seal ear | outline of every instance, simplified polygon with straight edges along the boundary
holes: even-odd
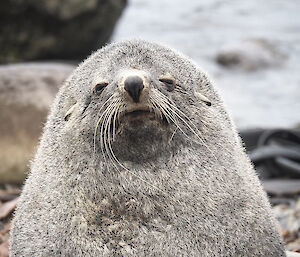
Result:
[[[68,110],[65,115],[64,118],[65,121],[68,121],[71,115],[75,109],[75,108],[77,104],[77,102],[75,102]]]
[[[212,104],[210,100],[206,97],[200,93],[196,92],[195,91],[195,95],[208,106],[211,106]]]

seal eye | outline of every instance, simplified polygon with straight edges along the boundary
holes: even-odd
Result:
[[[159,81],[163,83],[166,87],[168,91],[173,91],[175,86],[175,81],[173,79],[169,78],[159,78]]]
[[[102,82],[97,84],[96,84],[94,88],[94,92],[96,95],[100,95],[104,89],[108,84],[107,82]]]

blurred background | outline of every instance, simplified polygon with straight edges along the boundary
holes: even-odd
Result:
[[[59,87],[77,65],[91,53],[107,43],[134,37],[162,43],[180,51],[195,61],[203,70],[207,72],[217,88],[234,120],[273,206],[275,215],[280,223],[282,235],[289,250],[300,251],[300,95],[300,2],[296,0],[243,1],[238,0],[101,0],[9,0],[0,2],[0,186],[0,257],[8,254],[8,233],[10,226],[11,214],[15,207],[20,189],[29,168],[29,160],[33,157],[49,107]]]
[[[278,0],[264,1],[255,0],[249,1],[227,0],[192,0],[188,1],[176,0],[131,0],[127,8],[119,21],[113,36],[113,40],[131,37],[143,38],[164,43],[179,50],[197,62],[201,68],[207,72],[214,81],[239,128],[260,127],[290,127],[300,123],[300,36],[300,2],[291,0],[285,1]]]

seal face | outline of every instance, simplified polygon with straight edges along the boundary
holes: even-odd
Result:
[[[13,224],[11,246],[11,256],[204,256],[285,256],[281,240],[267,199],[240,142],[239,138],[221,100],[207,77],[194,63],[175,51],[163,46],[141,40],[133,40],[112,44],[99,50],[79,66],[61,88],[52,107],[44,133],[18,206]]]
[[[121,71],[119,76],[118,83],[115,88],[107,89],[102,92],[104,98],[111,94],[102,107],[104,111],[97,121],[95,132],[95,136],[99,135],[99,139],[94,142],[100,142],[100,149],[108,155],[112,161],[127,161],[143,163],[150,159],[154,160],[158,154],[168,155],[172,153],[169,142],[172,135],[176,130],[175,122],[180,114],[171,108],[172,103],[168,97],[163,92],[170,89],[170,87],[174,87],[170,81],[162,82],[144,70],[132,69],[128,69],[125,71]]]

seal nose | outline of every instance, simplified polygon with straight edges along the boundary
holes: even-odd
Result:
[[[142,91],[144,87],[143,80],[138,76],[131,76],[127,78],[126,79],[124,83],[124,87],[125,89],[132,98],[136,103],[139,102],[139,98]]]

